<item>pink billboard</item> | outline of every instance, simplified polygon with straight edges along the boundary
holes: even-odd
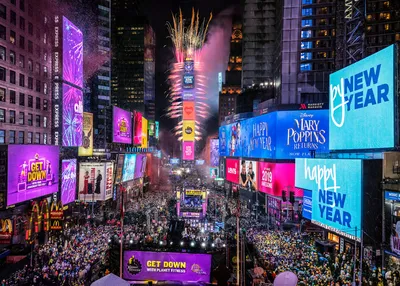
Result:
[[[282,191],[285,190],[289,191],[290,190],[295,192],[295,197],[303,197],[303,190],[295,188],[295,163],[279,163],[259,162],[259,166],[258,187],[260,191],[274,196],[282,196]]]
[[[182,150],[183,160],[194,160],[194,152],[195,154],[194,146],[194,142],[188,141],[186,141],[182,143],[183,151]]]
[[[141,145],[142,143],[142,114],[139,112],[135,111],[134,120],[134,145]]]
[[[226,162],[226,180],[237,184],[239,183],[239,160],[237,159],[228,159],[227,157]]]

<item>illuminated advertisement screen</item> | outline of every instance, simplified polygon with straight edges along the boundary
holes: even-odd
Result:
[[[219,172],[220,178],[226,179],[225,178],[225,159],[221,157],[220,156],[219,167]]]
[[[122,175],[124,163],[125,154],[118,154],[116,168],[116,174],[115,183],[117,184],[122,182]]]
[[[122,174],[122,182],[125,182],[130,181],[134,179],[135,170],[136,158],[136,154],[125,154],[124,164]]]
[[[139,112],[135,112],[134,123],[134,145],[141,145],[142,143],[142,114]]]
[[[210,280],[211,266],[211,255],[207,254],[160,252],[134,251],[124,251],[123,278],[129,280],[166,280],[202,282],[208,283]]]
[[[142,141],[141,148],[147,148],[148,146],[148,120],[146,118],[142,117]]]
[[[233,159],[227,158],[225,163],[226,169],[225,176],[226,174],[226,180],[234,183],[237,184],[239,183],[239,160],[237,159]]]
[[[65,147],[78,147],[82,145],[83,118],[83,92],[79,89],[78,89],[66,84],[63,84],[63,134],[62,145]]]
[[[195,121],[193,121],[185,120],[184,122],[183,120],[183,125],[182,129],[183,135],[183,141],[194,141],[195,139]]]
[[[354,159],[296,159],[295,182],[296,187],[312,191],[312,210],[311,219],[313,223],[352,239],[356,238],[360,239],[360,231],[355,232],[361,228],[362,180],[362,160]]]
[[[155,138],[158,139],[159,137],[159,121],[155,121]]]
[[[131,112],[127,111],[124,110],[115,106],[113,106],[113,142],[116,143],[132,144],[132,119]]]
[[[275,158],[280,159],[291,159],[305,157],[310,157],[310,150],[315,150],[316,153],[329,153],[329,128],[329,110],[300,110],[298,111],[277,111],[277,123],[278,127],[276,135],[276,151]]]
[[[83,135],[82,144],[83,145],[78,148],[78,156],[92,156],[93,154],[93,113],[84,112],[83,115]]]
[[[79,199],[86,202],[99,201],[104,201],[112,198],[113,184],[113,162],[83,162],[79,164]]]
[[[170,161],[171,166],[172,165],[179,164],[180,160],[181,159],[175,158],[171,158]]]
[[[184,101],[183,104],[183,120],[195,120],[195,102],[193,101]]]
[[[194,87],[194,75],[190,74],[185,74],[183,77],[183,89],[193,89]]]
[[[192,60],[185,60],[184,63],[184,73],[188,73],[190,74],[194,72],[194,61]]]
[[[294,193],[296,197],[302,197],[304,192],[300,189],[295,189],[295,164],[291,163],[281,163],[263,162],[259,162],[259,168],[258,189],[262,192],[274,196],[282,196],[282,190],[291,189]]]
[[[195,157],[194,142],[184,142],[186,141],[182,142],[183,154],[183,160],[188,160],[193,161]]]
[[[245,189],[252,190],[257,190],[258,178],[258,162],[254,161],[242,160],[240,162],[240,166],[239,183],[240,187]]]
[[[148,123],[148,135],[150,136],[154,136],[155,132],[155,121],[153,120],[149,120]]]
[[[195,99],[195,95],[191,92],[183,92],[182,99],[184,101],[194,101]]]
[[[330,104],[330,119],[329,123],[330,141],[329,149],[336,150],[373,149],[394,147],[395,141],[394,119],[395,97],[395,63],[397,63],[396,54],[396,46],[392,45],[343,69],[331,74],[329,80],[330,88],[329,92]]]
[[[44,196],[49,195],[58,191],[59,169],[59,149],[57,146],[43,145],[8,145],[8,175],[7,198],[7,206],[13,205],[22,202]]]
[[[146,160],[147,158],[145,154],[137,154],[136,157],[135,169],[134,174],[134,179],[141,178],[144,176],[146,168]]]
[[[76,192],[77,161],[76,159],[70,159],[68,160],[62,160],[62,173],[61,180],[62,178],[61,189],[61,200],[63,205],[65,205],[74,201],[75,201],[76,196]]]
[[[210,166],[213,167],[217,167],[219,164],[219,140],[217,139],[211,139],[210,142]]]
[[[70,22],[67,18],[63,17],[63,78],[65,81],[77,86],[83,88],[83,34],[74,24]]]
[[[311,220],[312,218],[312,192],[308,190],[304,190],[303,202],[302,213],[303,218],[305,218]]]
[[[219,178],[219,168],[212,168],[208,169],[210,170],[210,178],[213,179]]]

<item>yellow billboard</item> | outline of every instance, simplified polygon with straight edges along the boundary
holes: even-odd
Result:
[[[148,148],[148,120],[146,118],[142,117],[142,143],[141,148]]]
[[[83,115],[83,137],[82,144],[83,145],[78,148],[78,156],[92,156],[93,154],[93,115],[92,113],[84,112]]]
[[[183,135],[183,141],[194,141],[195,139],[195,121],[191,120],[184,120],[183,123],[183,131],[182,129]]]
[[[186,189],[185,191],[185,195],[190,196],[202,196],[202,192],[203,194],[202,190],[196,190],[190,189]]]

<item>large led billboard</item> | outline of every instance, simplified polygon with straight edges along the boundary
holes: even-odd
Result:
[[[83,35],[81,31],[71,22],[67,18],[63,17],[63,79],[68,82],[81,88],[83,88]]]
[[[189,142],[184,141],[183,143],[182,141],[182,149],[183,149],[182,153],[183,160],[187,160],[192,161],[194,160],[195,156],[194,142],[193,141],[189,141]]]
[[[155,121],[155,135],[154,135],[157,140],[159,137],[159,121]]]
[[[132,144],[132,117],[131,112],[122,109],[115,106],[113,106],[113,142],[116,143]]]
[[[211,139],[210,142],[210,167],[215,167],[219,166],[219,140],[217,139]]]
[[[360,239],[361,222],[362,189],[362,160],[354,159],[301,159],[296,159],[295,182],[296,187],[311,191],[312,193],[312,210],[311,219],[313,223],[352,239],[356,238]]]
[[[63,84],[63,101],[62,108],[63,106],[62,117],[63,124],[62,127],[62,145],[65,147],[78,147],[82,145],[83,118],[83,94],[82,90],[76,88],[66,84]]]
[[[148,136],[149,136],[153,137],[155,133],[155,121],[153,120],[149,120],[148,123]]]
[[[134,179],[135,170],[136,160],[136,154],[125,154],[124,164],[122,172],[122,182],[125,182],[130,181]]]
[[[148,120],[146,118],[142,117],[142,141],[141,148],[147,148],[148,146]]]
[[[330,139],[329,148],[332,150],[347,150],[368,149],[391,148],[395,146],[395,116],[394,114],[396,85],[395,87],[396,69],[396,45],[392,45],[374,54],[330,75],[329,83],[330,85],[329,95],[330,101],[330,117],[329,125]]]
[[[225,163],[226,169],[225,176],[226,174],[226,180],[237,184],[239,183],[239,160],[237,159],[233,159],[227,158]]]
[[[93,113],[84,112],[83,115],[83,135],[82,144],[83,145],[78,148],[78,156],[92,156],[93,154]]]
[[[251,190],[257,190],[258,178],[258,162],[254,161],[244,160],[240,160],[240,164],[239,185],[241,188]]]
[[[113,180],[113,162],[83,162],[79,164],[79,200],[88,202],[97,201],[104,201],[112,198]]]
[[[115,184],[118,184],[122,182],[122,175],[124,163],[125,154],[118,154],[117,158],[116,167],[116,171]]]
[[[59,175],[59,147],[47,145],[8,145],[8,173],[7,196],[7,206],[13,205],[22,202],[44,196],[49,195],[58,191]]]
[[[281,163],[263,162],[259,162],[259,170],[258,189],[262,192],[274,196],[282,196],[282,190],[290,191],[294,192],[295,197],[303,197],[303,190],[295,188],[295,163]]]
[[[137,154],[136,157],[135,169],[134,174],[134,179],[141,178],[144,176],[146,168],[146,164],[147,158],[145,154]]]
[[[183,123],[182,131],[183,137],[183,141],[194,141],[195,139],[195,121],[189,120],[184,120]]]
[[[183,104],[183,120],[195,120],[195,102],[193,101],[184,101]]]
[[[329,153],[329,134],[328,130],[329,124],[329,110],[299,110],[297,111],[277,111],[276,148],[275,158],[280,159],[292,159],[306,157],[310,157],[310,150],[315,150],[316,153]]]
[[[173,281],[202,282],[209,283],[210,281],[211,267],[211,255],[209,254],[181,253],[173,252],[159,252],[137,251],[124,251],[123,278],[127,280],[144,280]]]
[[[65,205],[74,201],[75,201],[76,195],[76,187],[77,179],[76,181],[77,171],[77,160],[75,159],[69,159],[67,160],[62,160],[61,191],[61,201],[63,205]]]
[[[139,112],[135,111],[134,120],[134,145],[141,145],[142,143],[142,114]]]

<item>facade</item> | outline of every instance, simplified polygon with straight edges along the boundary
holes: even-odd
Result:
[[[154,31],[151,26],[147,25],[145,28],[145,36],[144,67],[145,72],[144,83],[144,94],[145,114],[145,118],[151,120],[155,120],[155,55],[156,39]]]
[[[50,22],[49,16],[44,14],[42,7],[46,5],[47,0],[28,0],[26,1],[2,1],[0,5],[0,144],[50,144],[51,124],[51,55]]]

